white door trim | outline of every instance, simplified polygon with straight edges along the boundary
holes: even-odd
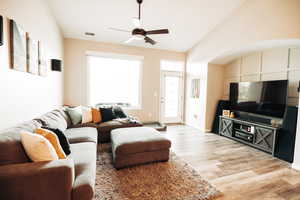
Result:
[[[160,87],[159,106],[159,121],[163,123],[182,123],[183,121],[184,99],[184,73],[182,72],[166,71],[162,70],[160,73]],[[162,102],[163,100],[165,86],[164,88],[164,77],[166,74],[180,77],[180,91],[181,89],[179,111],[180,113],[179,120],[175,121],[171,121],[165,120],[163,116],[164,112],[164,107]]]

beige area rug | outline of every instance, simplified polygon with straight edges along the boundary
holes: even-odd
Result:
[[[125,169],[119,170],[114,169],[112,162],[112,157],[109,145],[100,145],[99,148],[97,166],[95,192],[95,200],[211,200],[220,195],[220,192],[206,181],[202,179],[200,175],[186,163],[180,159],[173,153],[171,153],[169,162],[156,163],[137,166]]]

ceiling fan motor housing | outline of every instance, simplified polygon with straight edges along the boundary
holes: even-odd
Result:
[[[132,35],[141,35],[146,36],[146,31],[143,29],[136,28],[136,30],[135,28],[132,32]]]

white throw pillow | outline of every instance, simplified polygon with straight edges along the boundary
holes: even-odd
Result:
[[[82,123],[88,123],[93,121],[92,111],[91,108],[85,107],[82,106]]]
[[[54,148],[50,142],[44,137],[40,135],[24,131],[25,132],[21,132],[21,141],[24,148],[28,156],[33,162],[46,161],[58,160],[58,156]]]

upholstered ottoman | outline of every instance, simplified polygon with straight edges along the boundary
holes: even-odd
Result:
[[[168,161],[169,157],[169,150],[171,146],[171,142],[160,134],[157,130],[147,127],[136,127],[132,128],[122,128],[113,130],[111,133],[112,148],[114,167],[119,169],[135,165],[148,163],[162,161]]]

